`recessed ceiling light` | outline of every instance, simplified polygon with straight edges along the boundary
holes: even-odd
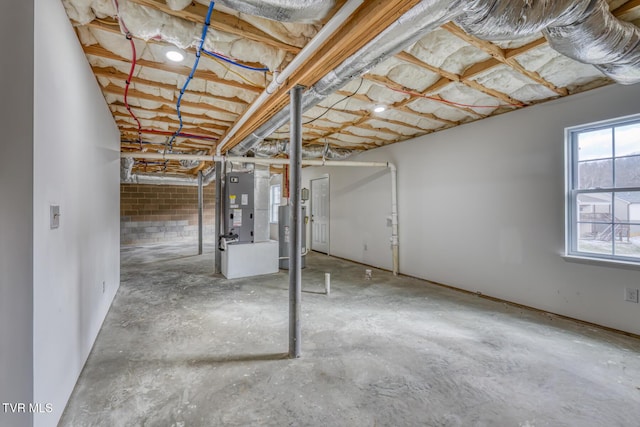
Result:
[[[183,53],[176,50],[168,50],[165,55],[170,60],[174,62],[180,62],[184,60],[184,55]]]
[[[374,112],[378,113],[382,112],[386,110],[386,107],[384,106],[378,106],[374,108]]]

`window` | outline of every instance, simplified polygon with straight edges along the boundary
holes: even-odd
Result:
[[[568,160],[567,187],[567,238],[566,249],[567,255],[640,263],[640,117],[636,116],[619,120],[567,129],[567,156]]]
[[[277,185],[270,185],[270,223],[278,223],[278,208],[280,204],[281,198],[281,188],[279,184]]]

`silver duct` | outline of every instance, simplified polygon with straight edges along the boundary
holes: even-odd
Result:
[[[192,169],[198,166],[199,166],[200,162],[199,161],[187,160],[180,160],[179,162],[182,168],[187,169]]]
[[[313,22],[324,18],[334,6],[334,0],[217,0],[218,3],[222,5],[242,13],[258,16],[281,22]]]
[[[130,158],[125,158],[121,158],[120,177],[122,183],[130,182],[132,178],[132,169],[136,159]]]
[[[628,85],[640,82],[640,29],[632,24],[621,21],[611,14],[608,5],[605,1],[601,0],[596,2],[590,2],[589,6],[580,18],[572,23],[552,26],[543,31],[551,47],[557,51],[571,58],[581,62],[592,64],[607,76],[619,83]]]
[[[144,181],[149,181],[154,184],[156,178],[147,179],[147,177],[157,176],[156,175],[132,174],[132,170],[135,163],[135,158],[122,157],[121,160],[121,167],[120,174],[121,182],[124,183],[136,182],[136,179],[140,178]],[[182,159],[179,162],[182,168],[188,169],[192,169],[200,165],[200,160]],[[214,170],[213,169],[204,173],[205,177],[205,184],[209,184],[215,175],[208,173]],[[186,185],[192,185],[191,178],[187,178]],[[199,155],[205,154],[204,150],[194,154]],[[197,177],[195,180],[195,185],[197,185]],[[179,179],[178,182],[183,182],[184,180]],[[185,178],[180,176],[179,178]],[[147,182],[140,182],[145,183]]]
[[[182,168],[187,169],[192,169],[200,165],[200,161],[194,160],[186,160],[182,159],[184,160],[179,160],[179,162]],[[202,155],[206,153],[206,151],[199,151],[190,154]],[[181,153],[179,152],[175,152],[179,154]]]
[[[401,17],[365,46],[310,88],[303,94],[302,109],[306,111],[345,85],[355,77],[359,76],[408,46],[416,42],[419,38],[450,20],[456,12],[452,12],[464,2],[460,0],[424,0]],[[232,155],[243,155],[289,120],[289,106],[287,106],[231,150]]]
[[[564,23],[575,22],[584,12],[590,1],[563,0],[555,1],[545,0],[541,1],[521,0],[512,1],[498,0],[471,0],[464,7],[463,14],[454,19],[455,23],[468,33],[485,40],[512,40],[537,34],[560,19]]]
[[[606,75],[621,84],[632,84],[640,82],[640,29],[633,25],[619,20],[610,12],[608,3],[604,0],[547,0],[543,1],[521,0],[516,1],[496,0],[475,0],[464,5],[464,14],[455,18],[455,22],[468,33],[477,37],[488,40],[502,40],[530,36],[542,31],[552,48],[562,54],[577,61],[593,65]]]
[[[327,145],[325,146],[312,146],[302,147],[302,155],[303,159],[313,159],[322,158],[330,160],[343,160],[359,152],[359,151],[346,149],[334,148]],[[253,147],[251,150],[254,153],[255,157],[272,157],[281,154],[288,154],[288,142],[264,142]]]
[[[157,174],[146,174],[142,173],[132,174],[130,168],[128,178],[125,177],[124,170],[124,160],[135,160],[130,158],[121,158],[121,183],[159,185],[173,185],[194,186],[198,186],[198,178],[179,175]],[[215,169],[212,167],[203,172],[203,185],[207,185],[215,180]],[[134,165],[131,162],[131,167]]]

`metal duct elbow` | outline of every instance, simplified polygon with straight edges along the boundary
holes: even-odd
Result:
[[[258,16],[281,22],[315,22],[325,17],[333,7],[336,1],[332,0],[218,0],[218,3],[242,13]]]
[[[582,16],[589,5],[589,1],[562,0],[558,1],[542,1],[520,0],[515,1],[497,0],[476,0],[465,3],[464,13],[453,21],[468,33],[486,40],[511,40],[536,34],[558,21],[565,22],[574,22]]]
[[[640,29],[634,25],[619,20],[610,12],[608,4],[603,0],[589,1],[589,6],[576,21],[562,25],[553,25],[543,31],[551,47],[564,55],[581,62],[592,64],[606,75],[621,84],[632,84],[640,82]]]
[[[233,156],[242,156],[254,147],[261,143],[265,137],[260,137],[256,135],[256,132],[254,132],[239,143],[237,146],[230,150],[230,154]]]
[[[199,160],[180,159],[179,162],[182,168],[187,169],[192,169],[199,166],[201,162],[200,160]],[[201,155],[206,154],[206,151],[198,151],[194,153],[190,153],[190,154]],[[183,153],[177,152],[173,152],[176,154],[181,154]]]
[[[288,141],[282,142],[272,141],[274,142],[263,142],[254,146],[251,150],[256,157],[270,157],[289,152],[288,151]]]
[[[215,181],[215,167],[212,167],[208,169],[203,173],[203,185],[206,186],[210,184],[211,182]]]
[[[168,175],[141,174],[139,173],[132,175],[131,183],[139,184],[160,185],[176,185],[191,186],[198,185],[198,181],[197,178],[187,177],[184,176]]]
[[[307,146],[302,148],[302,157],[305,159],[315,159],[322,158],[330,160],[344,160],[357,152],[355,151],[346,149],[334,148],[327,146]],[[265,142],[257,145],[250,150],[255,154],[256,157],[270,157],[288,153],[288,141],[284,142],[277,142]]]
[[[302,147],[302,154],[303,158],[308,159],[321,158],[331,160],[343,160],[347,158],[356,153],[356,151],[346,149],[334,148],[327,146],[324,147],[320,146],[310,146],[306,147]]]
[[[469,34],[487,40],[504,40],[530,36],[542,31],[552,48],[562,54],[577,61],[593,65],[618,83],[629,84],[640,82],[640,29],[631,24],[620,21],[610,12],[608,3],[604,0],[576,0],[542,1],[520,0],[516,1],[498,0],[474,0],[463,6],[464,13],[453,20]]]
[[[136,159],[123,157],[121,160],[121,165],[120,172],[121,182],[126,183],[132,181],[132,170]]]

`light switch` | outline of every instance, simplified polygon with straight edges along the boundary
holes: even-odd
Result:
[[[50,205],[50,229],[52,229],[59,228],[60,222],[60,209],[59,205]]]

